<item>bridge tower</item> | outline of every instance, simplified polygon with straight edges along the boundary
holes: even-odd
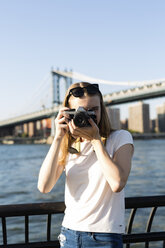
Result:
[[[72,81],[73,81],[71,77],[64,76],[59,73],[58,74],[59,69],[58,67],[56,71],[52,70],[54,69],[51,70],[52,80],[52,109],[55,105],[57,106],[61,104],[60,95],[60,79],[64,78],[65,83],[64,87],[65,93],[69,87],[72,83]],[[54,136],[55,134],[55,128],[54,124],[55,116],[53,116],[51,120],[51,136]],[[67,72],[67,69],[65,69],[65,72]],[[72,72],[72,71],[73,70],[69,71]]]
[[[65,81],[65,91],[67,90],[72,83],[72,78],[70,77],[64,76],[60,74],[60,71],[58,74],[59,69],[58,67],[56,71],[53,70],[53,68],[51,72],[52,76],[52,103],[53,107],[55,105],[60,105],[61,101],[60,103],[60,80],[62,77]],[[66,68],[65,71],[66,72],[67,72]],[[72,71],[73,70],[69,71],[72,72]]]

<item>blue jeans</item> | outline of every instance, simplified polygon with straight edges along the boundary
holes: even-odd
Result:
[[[123,248],[122,236],[121,234],[93,232],[84,232],[71,230],[67,228],[63,227],[61,228],[61,232],[58,238],[59,238],[60,246],[62,248],[95,248],[93,247],[102,248]]]

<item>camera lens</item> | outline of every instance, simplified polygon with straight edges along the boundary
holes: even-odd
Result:
[[[81,112],[80,113],[76,113],[73,119],[74,123],[77,127],[84,127],[89,126],[88,118],[85,113]]]

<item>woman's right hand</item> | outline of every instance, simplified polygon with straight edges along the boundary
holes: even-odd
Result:
[[[64,108],[61,108],[55,120],[55,128],[56,126],[55,137],[58,138],[63,138],[63,137],[69,129],[68,125],[69,121],[69,116],[66,112],[65,114],[65,111],[70,109],[66,107],[62,107]]]

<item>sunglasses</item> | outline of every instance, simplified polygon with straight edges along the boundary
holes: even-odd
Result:
[[[99,89],[99,85],[97,84],[92,84],[82,87],[80,87],[72,88],[69,92],[67,99],[68,102],[70,96],[73,95],[75,97],[82,97],[86,91],[89,95],[93,95],[100,92]]]

